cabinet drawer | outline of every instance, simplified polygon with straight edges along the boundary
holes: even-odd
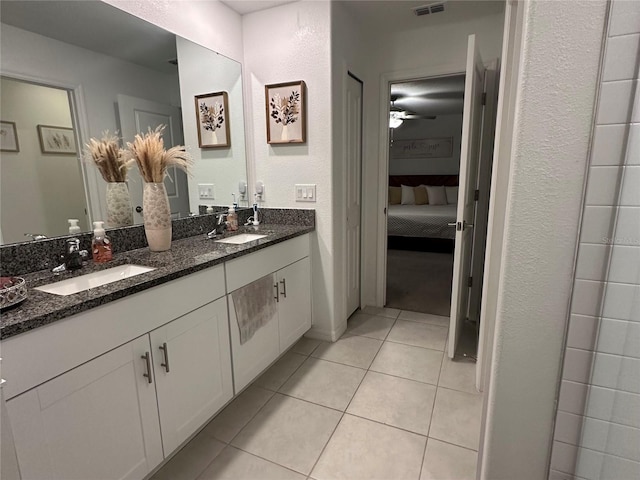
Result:
[[[299,260],[305,257],[309,256],[309,234],[304,235],[281,243],[259,251],[230,261],[225,264],[226,274],[227,292],[229,293],[237,289]]]
[[[222,264],[129,296],[121,299],[2,341],[3,376],[7,381],[4,392],[7,400],[100,355],[171,321],[224,295],[224,268]]]

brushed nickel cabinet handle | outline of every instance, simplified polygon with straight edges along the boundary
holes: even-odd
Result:
[[[146,372],[148,373],[143,373],[143,376],[147,378],[148,379],[148,383],[151,384],[152,383],[151,364],[150,357],[150,353],[145,351],[145,355],[140,356],[146,363]]]
[[[286,290],[286,279],[283,279],[279,282],[282,284],[283,290],[280,294],[284,296],[285,299],[287,297]]]
[[[279,286],[277,282],[274,286],[276,290],[276,292],[275,297],[274,297],[277,302],[279,302]]]
[[[169,364],[168,349],[166,341],[165,343],[164,341],[163,345],[159,346],[159,349],[163,351],[164,357],[164,363],[161,363],[161,366],[165,368],[166,373],[170,372]]]

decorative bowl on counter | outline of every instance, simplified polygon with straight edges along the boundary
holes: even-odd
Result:
[[[20,277],[0,277],[0,309],[7,308],[18,304],[27,298],[27,289],[25,280]]]

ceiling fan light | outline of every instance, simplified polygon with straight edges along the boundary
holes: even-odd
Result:
[[[389,119],[389,127],[393,129],[398,128],[403,122],[402,118],[396,117],[392,115],[391,115]]]

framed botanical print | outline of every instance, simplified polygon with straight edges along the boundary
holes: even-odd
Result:
[[[43,125],[38,125],[37,127],[41,150],[43,154],[50,154],[69,155],[76,154],[75,134],[73,128],[62,127]]]
[[[205,94],[195,96],[195,105],[199,148],[227,148],[231,146],[230,139],[229,114],[228,107],[228,95],[225,91]]]
[[[306,142],[306,85],[304,81],[275,84],[265,86],[267,139],[267,144],[281,144],[302,143]]]
[[[0,151],[7,152],[19,152],[19,146],[16,125],[14,122],[6,121],[0,121]]]

